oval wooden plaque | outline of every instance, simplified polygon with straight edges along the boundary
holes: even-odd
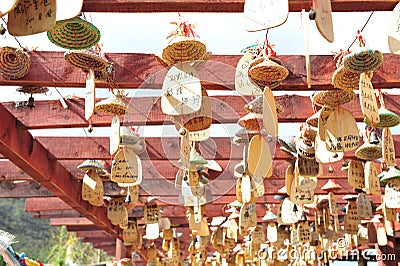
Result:
[[[251,53],[245,53],[239,61],[236,68],[235,79],[235,88],[237,92],[241,95],[249,96],[258,95],[262,94],[262,90],[252,82],[251,81],[248,76],[248,72],[250,64],[254,59],[254,55]]]

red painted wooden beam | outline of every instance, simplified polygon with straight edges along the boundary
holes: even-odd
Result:
[[[66,63],[62,52],[51,52],[37,51],[30,53],[31,66],[29,72],[24,78],[16,80],[0,79],[0,85],[18,86],[23,85],[32,85],[52,87],[85,87],[85,75],[81,70]],[[110,62],[114,62],[115,72],[115,82],[119,88],[144,88],[161,89],[167,70],[159,62],[154,55],[147,54],[110,53],[106,55]],[[205,89],[233,90],[236,65],[241,55],[213,55],[200,71],[199,76]],[[290,73],[279,89],[294,91],[304,90],[308,91],[304,56],[298,55],[283,55],[279,57],[287,68]],[[312,90],[319,90],[332,89],[331,81],[332,75],[336,68],[333,56],[311,55]],[[384,64],[374,72],[374,76],[372,80],[374,87],[385,88],[393,88],[400,87],[400,68],[397,55],[384,54]],[[109,88],[108,82],[97,82],[96,87]]]
[[[92,206],[81,199],[81,185],[77,182],[73,182],[71,174],[66,170],[42,144],[33,138],[26,128],[6,109],[0,103],[0,116],[2,119],[2,123],[0,123],[0,152],[21,169],[48,189],[55,195],[59,197],[93,222],[98,226],[105,229],[112,234],[116,234],[116,231],[107,218],[106,213],[106,209]]]
[[[14,102],[3,103],[8,110],[29,129],[68,128],[87,127],[88,123],[84,117],[84,100],[66,100],[69,109],[64,109],[58,100],[44,101],[35,101],[35,108],[27,108],[16,107]],[[172,124],[169,117],[161,112],[160,97],[142,97],[138,98],[128,98],[124,99],[127,105],[131,102],[131,107],[128,114],[123,119],[124,124],[136,126],[141,125],[159,125]],[[213,115],[214,123],[226,124],[227,123],[237,123],[238,119],[247,113],[243,107],[250,99],[250,97],[230,96],[214,96],[210,98]],[[283,106],[285,111],[277,116],[279,123],[305,122],[314,112],[310,98],[306,96],[291,95],[275,96],[276,102]],[[364,117],[361,111],[358,94],[355,99],[342,107],[350,111],[358,122],[363,121]],[[94,127],[109,127],[111,122],[112,116],[96,113],[91,120]],[[384,94],[386,108],[395,111],[399,109],[400,96],[396,95]]]
[[[84,2],[82,11],[87,12],[138,12],[142,13],[149,12],[237,12],[243,12],[244,0],[222,0],[218,1],[210,0],[175,0],[171,1],[167,0],[122,0],[118,1],[108,0],[85,0]],[[381,10],[385,11],[392,10],[397,3],[395,0],[386,1],[362,0],[332,0],[332,10],[337,12],[358,11],[364,11]],[[289,8],[291,12],[301,11],[302,7],[309,11],[310,5],[310,1],[294,0],[289,0]]]

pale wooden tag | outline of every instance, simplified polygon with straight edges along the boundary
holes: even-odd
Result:
[[[268,133],[273,137],[277,137],[278,135],[278,120],[277,116],[275,99],[271,90],[269,87],[265,87],[263,93],[263,111],[262,115],[263,119],[263,126],[267,133]]]
[[[83,0],[57,0],[57,6],[56,19],[57,21],[69,19],[78,16],[81,12],[82,7],[83,3]]]
[[[336,216],[338,215],[338,208],[337,206],[335,197],[333,193],[331,192],[329,192],[328,195],[329,203],[329,207],[331,215]]]
[[[387,183],[385,187],[385,191],[384,200],[385,203],[388,208],[394,208],[392,209],[400,208],[400,179],[392,179],[387,182]]]
[[[199,203],[199,201],[197,197],[195,197],[195,203],[194,201],[195,205],[194,203],[193,208],[194,219],[196,223],[201,222],[201,221],[203,217],[203,215],[201,211],[201,207]]]
[[[246,204],[243,204],[240,211],[239,222],[239,227],[244,229],[245,230],[250,227],[256,226],[257,224],[256,205],[255,203],[250,203]]]
[[[248,164],[248,170],[251,175],[261,177],[266,177],[272,165],[272,157],[269,145],[266,139],[261,135],[256,135],[251,139],[249,147]]]
[[[252,189],[255,189],[256,191],[256,196],[259,197],[263,196],[265,193],[264,179],[263,177],[259,177],[255,176],[251,178],[252,182]]]
[[[137,224],[134,222],[129,222],[127,226],[128,227],[123,230],[123,240],[125,245],[130,245],[136,240],[134,239],[138,237],[138,233]]]
[[[253,244],[261,244],[265,242],[265,235],[262,227],[257,225],[251,234],[251,239]]]
[[[379,122],[381,122],[380,121],[377,102],[373,86],[369,77],[366,73],[361,73],[360,78],[359,86],[360,94],[360,101],[361,109],[364,115],[370,122],[373,125]]]
[[[241,179],[242,179],[241,186],[241,195],[242,201],[243,203],[247,203],[250,202],[251,198],[251,181],[249,176],[248,175],[244,175]]]
[[[297,237],[298,241],[304,244],[304,243],[308,243],[312,240],[310,227],[307,221],[305,222],[300,222],[297,227]]]
[[[365,182],[366,193],[369,194],[380,196],[381,194],[380,186],[380,182],[378,177],[378,173],[374,162],[370,161],[366,161],[364,166],[364,170]]]
[[[235,79],[235,88],[237,92],[241,95],[251,96],[255,95],[259,95],[262,94],[262,90],[256,85],[252,82],[250,80],[248,76],[248,72],[250,64],[253,60],[254,59],[254,55],[252,53],[246,52],[239,61],[236,68]]]
[[[315,157],[317,161],[318,162],[323,164],[324,163],[331,163],[335,162],[340,161],[342,160],[344,156],[344,152],[332,152],[327,149],[327,146],[325,142],[321,140],[318,133],[315,139]]]
[[[247,20],[246,21],[246,30],[250,32],[265,30],[271,28],[279,26],[286,22],[289,12],[289,5],[288,0],[246,0],[244,7],[244,16]]]
[[[239,228],[237,223],[235,219],[229,219],[227,222],[227,237],[230,238],[235,239],[237,242],[238,236],[238,230]]]
[[[308,191],[315,190],[317,187],[317,178],[315,177],[307,177],[299,176],[299,189],[303,191]]]
[[[358,214],[358,210],[357,205],[355,201],[349,201],[346,208],[346,216],[348,220],[348,224],[352,225],[356,225],[360,224],[361,220],[360,216]]]
[[[242,178],[238,178],[238,180],[236,182],[235,190],[236,198],[238,202],[243,203],[242,198]]]
[[[324,106],[321,110],[318,119],[318,134],[321,140],[324,141],[326,140],[326,126],[328,119],[330,115],[336,108],[332,107]]]
[[[133,202],[137,202],[139,199],[139,185],[135,185],[133,186],[129,186],[129,191],[132,203]]]
[[[93,69],[90,69],[86,76],[86,82],[85,101],[85,118],[87,121],[93,116],[94,112],[95,102],[96,98],[95,93],[95,77]]]
[[[101,178],[100,178],[98,174],[95,174],[93,177],[96,183],[95,189],[91,191],[91,195],[88,201],[89,201],[89,203],[95,206],[102,206],[104,202],[103,198],[104,196],[104,191],[103,182]]]
[[[111,181],[122,184],[137,185],[141,183],[142,179],[142,170],[140,158],[130,149],[119,149],[115,155],[112,162],[111,175]]]
[[[294,184],[294,180],[293,183],[291,186],[290,199],[293,203],[298,204],[309,204],[313,202],[314,198],[314,190],[307,191],[303,191]]]
[[[294,175],[295,168],[294,164],[289,164],[289,165],[286,170],[285,181],[285,185],[287,192],[287,193],[290,197],[291,189],[291,185],[292,185],[295,178],[295,173]]]
[[[353,159],[349,162],[348,177],[348,181],[350,185],[354,188],[361,189],[365,188],[364,166],[362,161]]]
[[[170,115],[181,115],[193,113],[199,111],[201,106],[202,91],[200,82],[197,71],[188,63],[182,63],[178,66],[172,66],[169,70],[164,80],[162,89],[163,93],[161,100],[161,106],[163,113]]]
[[[326,140],[327,149],[332,152],[338,152],[355,150],[359,145],[359,133],[355,118],[348,110],[339,107],[332,112],[329,116],[326,125]]]
[[[190,188],[193,195],[193,196],[197,197],[203,195],[203,192],[200,186],[199,175],[197,170],[195,171],[189,171],[189,175],[188,176]]]
[[[0,8],[1,16],[3,16],[7,14],[9,12],[15,8],[19,1],[17,0],[4,0],[0,2]]]
[[[358,231],[358,225],[361,220],[360,221],[359,219],[357,224],[351,220],[356,218],[354,217],[350,217],[350,216],[346,214],[344,218],[344,232],[348,234],[356,234]]]
[[[185,134],[181,136],[180,155],[181,163],[185,168],[189,169],[190,167],[190,153],[191,149],[189,137],[189,132],[185,130]]]
[[[191,141],[198,142],[206,140],[210,138],[210,128],[209,128],[202,130],[193,132],[189,132],[189,140]]]
[[[384,226],[382,225],[378,225],[377,232],[377,242],[379,246],[385,246],[389,243],[388,242],[386,231]]]
[[[210,235],[209,229],[208,225],[207,220],[204,216],[200,223],[200,228],[197,232],[197,233],[199,236],[203,236],[205,237]]]
[[[372,208],[370,200],[366,194],[367,193],[362,192],[358,194],[358,195],[356,203],[357,209],[357,213],[359,217],[363,218],[372,216]]]
[[[389,128],[384,128],[382,134],[382,139],[383,143],[382,148],[382,153],[383,161],[389,166],[396,166],[395,153],[395,148],[394,143],[391,132]]]
[[[311,86],[311,64],[310,60],[309,43],[309,29],[308,24],[309,22],[307,18],[306,19],[307,15],[304,8],[302,10],[301,17],[302,25],[304,33],[305,57],[306,72],[307,78],[307,86],[310,90]]]
[[[111,223],[115,225],[120,224],[127,215],[127,211],[125,206],[124,203],[124,198],[117,198],[113,199],[109,202],[107,216],[109,220],[110,218]]]
[[[305,177],[317,177],[321,175],[322,173],[322,168],[321,164],[317,162],[315,158],[314,159],[310,159],[301,157],[298,157],[296,162],[296,166],[298,170],[299,175]]]
[[[110,154],[111,156],[115,154],[119,148],[120,140],[120,120],[118,115],[114,115],[112,119],[110,131]]]
[[[267,238],[269,242],[273,243],[277,242],[278,238],[277,229],[276,224],[273,222],[269,222],[267,228]]]
[[[400,3],[398,3],[392,12],[391,17],[389,24],[388,37],[388,45],[391,52],[391,53],[396,54],[400,54],[400,30],[399,32],[400,26],[400,19],[399,21],[400,13]]]
[[[201,223],[200,222],[196,222],[194,218],[194,214],[193,213],[189,213],[188,215],[189,227],[192,230],[200,230],[201,226]]]
[[[293,228],[292,230],[291,228],[290,235],[290,245],[291,243],[292,247],[294,247],[300,244],[299,241],[298,236],[297,229]]]
[[[384,201],[382,204],[383,205],[382,208],[384,216],[386,220],[392,222],[396,222],[397,220],[397,213],[396,209],[392,208],[388,208],[385,203]]]
[[[297,211],[294,211],[294,207],[295,205],[289,198],[285,198],[278,209],[277,216],[279,219],[280,217],[281,222],[278,221],[278,223],[283,224],[291,224],[295,223],[300,220],[301,216],[301,206],[299,205],[296,206]]]
[[[333,28],[332,15],[331,0],[313,0],[313,6],[315,10],[316,14],[316,18],[315,20],[317,28],[320,33],[327,41],[332,43],[334,40],[334,33]]]
[[[51,29],[55,25],[56,21],[56,15],[57,7],[56,0],[39,1],[33,0],[20,0],[13,10],[9,13],[8,20],[7,24],[9,33],[14,36],[26,36],[47,31]]]
[[[159,223],[161,219],[161,216],[160,209],[156,202],[154,201],[153,201],[145,204],[144,209],[144,223],[146,224],[150,224]]]

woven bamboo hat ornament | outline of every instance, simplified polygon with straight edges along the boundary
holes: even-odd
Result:
[[[380,177],[380,182],[386,182],[392,179],[396,179],[400,178],[400,171],[397,167],[393,166],[389,166],[389,170],[385,172],[383,172],[381,178]]]
[[[167,37],[167,46],[163,50],[162,55],[162,59],[170,66],[180,62],[189,62],[199,60],[203,60],[207,59],[206,45],[198,40],[199,36],[195,33],[193,29],[195,25],[185,22],[180,21],[171,23],[176,25],[176,29],[171,32]]]
[[[21,48],[17,49],[12,47],[2,47],[0,53],[0,74],[6,79],[11,79],[13,80],[22,78],[28,74],[30,67],[30,58],[27,52],[26,52]]]
[[[357,149],[355,152],[355,156],[359,159],[363,160],[370,161],[376,160],[382,157],[382,148],[380,144],[380,142],[376,135],[376,134],[373,130],[368,137],[370,139],[369,140],[365,142],[359,147]]]
[[[373,126],[378,128],[391,127],[398,126],[396,125],[400,124],[400,118],[398,115],[391,111],[387,109],[383,106],[381,106],[378,111],[380,121],[374,124]],[[368,119],[364,119],[364,121],[367,125],[371,126],[371,124],[369,120]]]
[[[30,96],[27,102],[27,106],[30,107],[34,107],[34,101],[33,94],[44,94],[48,92],[48,88],[46,87],[37,86],[31,85],[27,85],[29,86],[23,86],[16,89],[16,91],[22,93],[26,94],[30,94]]]
[[[318,126],[318,122],[319,116],[321,112],[322,109],[320,109],[320,110],[313,114],[313,115],[306,119],[306,123],[311,126],[317,128]]]
[[[89,160],[86,160],[76,167],[78,168],[78,169],[86,171],[89,170],[94,170],[101,171],[105,169],[103,165],[97,160],[87,159]]]
[[[71,50],[80,50],[88,48],[94,45],[99,42],[101,36],[99,31],[97,27],[90,23],[78,17],[67,19],[68,20],[57,21],[56,25],[50,30],[47,33],[48,38],[51,42],[60,47]]]
[[[366,48],[364,41],[359,30],[357,38],[358,38],[360,47],[355,51],[345,56],[343,60],[343,65],[347,70],[359,73],[365,73],[373,71],[381,65],[383,61],[383,55],[380,51]]]
[[[281,81],[282,80],[270,81],[267,79],[259,79],[255,76],[249,76],[250,80],[255,84],[261,89],[263,89],[267,86],[271,87],[270,88],[270,89],[274,89],[278,87],[280,85]],[[264,57],[258,57],[252,61],[249,67],[249,69],[256,65],[261,64],[266,60]],[[283,63],[278,58],[274,57],[269,57],[268,59],[272,62],[277,64],[283,67]]]
[[[263,96],[257,96],[255,99],[245,105],[244,107],[246,111],[251,112],[258,114],[262,114],[263,112]],[[277,103],[275,103],[276,105],[276,110],[277,114],[283,113],[285,109],[284,108],[283,106]]]
[[[313,96],[313,103],[319,106],[323,106],[336,107],[336,106],[345,104],[351,101],[355,98],[355,94],[353,91],[349,91],[341,90],[335,89],[337,90],[332,90],[319,92],[317,93]]]
[[[343,90],[358,90],[359,88],[360,73],[355,72],[348,70],[342,65],[341,64],[335,71],[332,77],[332,84],[335,88]],[[369,78],[372,79],[373,73],[372,71],[367,74],[369,74]]]
[[[126,146],[135,153],[138,154],[144,151],[146,147],[145,142],[142,137],[139,136],[134,130],[127,127],[121,127],[120,130],[120,145]]]
[[[266,84],[274,84],[276,87],[276,82],[280,82],[284,80],[288,76],[289,72],[285,67],[279,64],[274,61],[269,57],[260,58],[253,61],[250,66],[248,74],[250,79],[257,84],[263,85],[264,88]]]
[[[68,63],[85,71],[89,71],[91,69],[95,71],[101,71],[106,68],[109,64],[101,55],[101,53],[97,47],[93,47],[88,49],[76,51],[69,51],[64,54],[64,58]]]
[[[238,124],[242,127],[248,130],[253,130],[260,131],[263,127],[263,116],[260,114],[253,113],[249,113],[242,117],[238,120]]]
[[[339,185],[335,179],[329,179],[321,188],[321,190],[328,191],[335,191],[343,189],[341,188],[343,187]]]
[[[99,102],[95,104],[95,110],[102,113],[116,115],[123,115],[127,112],[127,108],[126,104],[122,101],[122,93],[118,92],[116,92],[110,97]]]

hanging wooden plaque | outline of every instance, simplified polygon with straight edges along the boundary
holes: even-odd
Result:
[[[69,19],[78,16],[81,12],[82,7],[83,3],[83,0],[57,0],[57,6],[56,19],[57,21]]]
[[[368,223],[367,227],[368,233],[368,239],[369,243],[377,243],[377,233],[376,228],[374,224],[375,223]]]
[[[261,244],[265,242],[265,235],[262,227],[257,225],[251,234],[251,239],[253,244]]]
[[[387,234],[384,226],[382,225],[378,225],[377,232],[377,244],[380,246],[386,246],[388,243]]]
[[[317,178],[315,177],[307,177],[299,176],[299,189],[305,192],[308,191],[315,190],[317,187]]]
[[[314,190],[307,191],[303,191],[294,184],[294,180],[293,183],[291,187],[290,198],[291,201],[296,204],[310,204],[313,202],[314,198]]]
[[[344,218],[344,232],[348,234],[357,234],[358,230],[358,224],[357,224],[351,219],[356,219],[351,217],[346,214]],[[360,219],[359,221],[361,221]]]
[[[278,238],[278,234],[277,230],[276,223],[273,222],[269,222],[267,228],[267,238],[269,242],[273,243],[277,242]]]
[[[107,215],[108,219],[110,219],[111,223],[115,225],[120,224],[128,214],[126,208],[124,204],[124,198],[117,198],[110,200],[107,210],[108,210]]]
[[[369,194],[380,196],[381,195],[380,182],[378,177],[378,173],[375,164],[371,161],[366,161],[364,167],[365,185],[366,189],[366,193]]]
[[[111,180],[114,182],[123,184],[136,185],[140,184],[142,180],[142,170],[140,158],[131,150],[126,148],[124,149],[119,149],[115,155],[112,162],[111,175]]]
[[[358,216],[362,218],[364,218],[372,216],[372,208],[370,200],[366,194],[367,193],[362,192],[360,193],[359,193],[356,201],[357,211]]]
[[[311,159],[305,158],[299,156],[296,162],[296,166],[298,170],[299,175],[305,177],[317,177],[321,175],[322,173],[322,168],[321,164],[317,162],[315,158]]]
[[[329,203],[329,207],[331,215],[336,216],[338,215],[338,209],[335,197],[333,193],[331,192],[329,192],[328,195]]]
[[[95,171],[88,171],[84,176],[82,186],[82,199],[91,202],[92,205],[99,206],[103,205],[103,197],[104,193],[102,180],[99,178]]]
[[[255,203],[250,203],[246,204],[243,204],[240,211],[239,222],[239,227],[244,229],[245,230],[250,227],[256,226],[257,224],[256,205]]]
[[[93,69],[90,69],[86,76],[86,81],[85,100],[85,118],[87,121],[93,116],[94,112],[95,102],[96,98],[95,93],[95,77]]]
[[[396,166],[395,154],[395,150],[394,143],[391,132],[389,128],[384,128],[382,132],[382,143],[383,141],[382,149],[382,153],[383,161],[389,166]]]
[[[325,141],[322,141],[317,132],[317,135],[315,139],[315,158],[318,162],[323,164],[326,163],[331,163],[335,162],[340,161],[342,160],[344,156],[344,152],[332,152],[328,150]]]
[[[200,186],[199,175],[198,171],[197,170],[195,171],[189,171],[188,178],[191,191],[192,195],[196,197],[202,196],[203,194],[203,192]]]
[[[255,189],[256,194],[255,192],[256,197],[260,197],[264,195],[265,194],[264,177],[257,177],[255,176],[251,178],[252,182],[252,186],[251,186],[253,190]]]
[[[251,198],[252,189],[251,188],[251,180],[249,176],[248,175],[244,175],[241,179],[241,195],[242,201],[243,203],[247,203],[250,202]]]
[[[382,208],[384,216],[386,220],[392,222],[396,222],[397,220],[397,213],[396,209],[392,208],[388,208],[385,203],[384,201],[382,204],[383,205]]]
[[[5,1],[1,1],[0,6],[0,10],[1,16],[7,15],[6,14],[14,9],[17,5],[19,1],[17,0],[3,0]]]
[[[300,222],[297,227],[297,237],[298,241],[304,244],[307,243],[311,242],[311,240],[312,240],[310,227],[307,221],[305,222]]]
[[[287,193],[290,197],[291,189],[291,185],[292,185],[295,178],[295,172],[294,174],[295,168],[294,164],[289,164],[289,165],[286,170],[285,181],[285,185],[287,192]]]
[[[244,16],[247,20],[246,21],[246,27],[247,31],[251,32],[264,30],[276,27],[281,25],[286,22],[289,12],[289,0],[267,0],[269,1],[261,0],[246,0],[244,7]]]
[[[285,224],[286,225],[295,223],[299,221],[301,217],[301,206],[299,205],[294,204],[289,198],[285,198],[278,208],[277,216],[282,222],[277,221],[281,224]]]
[[[129,222],[127,228],[123,230],[123,240],[125,245],[132,245],[132,244],[138,236],[138,231],[136,222]]]
[[[200,222],[196,222],[194,216],[193,212],[188,214],[189,228],[192,230],[200,230],[201,226]]]
[[[275,99],[271,90],[269,87],[265,87],[263,93],[263,126],[267,133],[268,133],[273,137],[277,137],[278,135],[278,120],[277,116]]]
[[[207,220],[204,216],[200,223],[200,228],[201,229],[197,230],[197,234],[202,237],[206,237],[210,235],[209,227],[208,226]]]
[[[48,31],[55,25],[56,21],[56,15],[57,7],[56,0],[39,1],[35,0],[20,0],[13,10],[9,13],[8,20],[7,24],[9,33],[14,36],[26,36]]]
[[[375,123],[381,122],[380,121],[377,102],[373,86],[369,77],[366,73],[361,73],[360,78],[359,86],[360,94],[360,101],[361,109],[366,119],[370,121],[372,125],[377,124]]]
[[[350,185],[354,188],[361,189],[365,188],[365,187],[364,166],[362,161],[353,159],[349,162],[348,177],[348,181]]]
[[[334,33],[333,28],[332,15],[331,0],[313,0],[313,6],[315,10],[316,14],[316,16],[315,20],[317,28],[320,33],[327,41],[332,43],[334,40]]]
[[[352,225],[356,225],[360,224],[361,220],[360,216],[358,214],[358,210],[357,205],[355,201],[349,201],[346,208],[346,216],[348,220],[348,224]]]
[[[154,201],[153,201],[145,204],[144,209],[144,222],[147,226],[147,224],[159,223],[161,220],[161,216],[160,209],[156,202]]]
[[[328,119],[330,115],[336,108],[333,107],[323,106],[320,112],[320,114],[318,118],[318,134],[321,140],[324,141],[326,140],[326,126]]]
[[[392,12],[391,17],[389,24],[388,37],[388,43],[391,53],[396,54],[400,54],[400,19],[399,21],[400,13],[400,3],[398,3]]]
[[[137,202],[139,199],[139,185],[135,185],[133,186],[129,186],[128,191],[129,189],[130,196],[131,198],[131,202]]]
[[[359,145],[359,133],[355,118],[349,111],[343,108],[339,107],[334,110],[329,116],[326,125],[326,137],[325,141],[327,146],[327,149],[332,152],[343,152],[355,150]]]
[[[384,200],[386,207],[394,209],[399,208],[400,208],[400,179],[392,179],[387,182],[387,183],[385,187],[385,191]]]
[[[266,177],[272,165],[272,156],[269,145],[266,139],[261,135],[256,135],[251,139],[249,147],[248,164],[248,169],[249,173],[253,176],[262,177]]]
[[[104,196],[104,191],[103,182],[99,176],[97,175],[95,176],[96,186],[95,188],[92,192],[91,190],[92,196],[88,199],[89,203],[95,206],[102,206],[104,202],[103,198]]]
[[[185,130],[185,134],[181,136],[180,155],[181,163],[185,168],[189,169],[190,167],[190,153],[191,149],[189,137],[189,132]]]
[[[252,82],[250,80],[248,76],[248,72],[250,64],[254,59],[254,55],[252,53],[246,52],[239,61],[236,68],[235,79],[235,88],[237,92],[241,95],[249,96],[258,95],[262,94],[262,90],[256,85]]]
[[[110,134],[110,155],[112,156],[117,152],[119,148],[120,138],[120,120],[118,115],[114,115],[116,116],[113,116],[111,125]]]
[[[163,83],[163,87],[162,88],[163,94],[161,98],[161,106],[163,113],[170,115],[183,115],[193,113],[199,111],[201,107],[202,90],[197,71],[188,63],[182,63],[178,66],[172,66],[169,70]]]

